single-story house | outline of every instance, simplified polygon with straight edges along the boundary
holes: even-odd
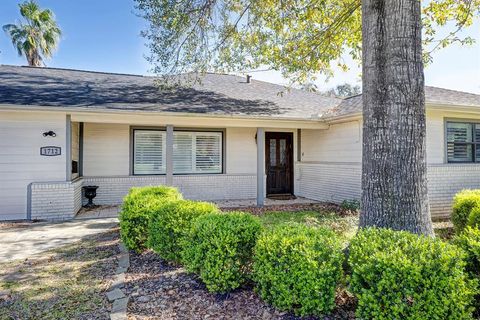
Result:
[[[177,186],[187,198],[204,200],[255,199],[261,205],[265,196],[287,194],[336,203],[346,200],[359,199],[361,193],[362,95],[342,99],[329,97],[251,79],[226,74],[205,74],[198,84],[160,91],[153,77],[62,69],[9,66],[0,66],[0,219],[67,219],[73,217],[82,206],[82,186],[99,185],[94,203],[103,205],[120,204],[130,187],[163,184]],[[431,211],[434,218],[450,214],[452,196],[462,188],[480,188],[480,95],[426,86],[428,183]]]

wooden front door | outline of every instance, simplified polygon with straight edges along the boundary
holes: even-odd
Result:
[[[266,132],[265,137],[266,167],[267,181],[266,185],[267,195],[280,194],[293,194],[293,133],[279,132]]]

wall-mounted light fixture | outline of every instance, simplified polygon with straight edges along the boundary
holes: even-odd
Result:
[[[50,130],[51,131],[44,132],[43,135],[45,137],[49,136],[54,137],[56,137],[56,133],[55,132]]]

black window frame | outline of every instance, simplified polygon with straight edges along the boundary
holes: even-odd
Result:
[[[480,156],[477,158],[477,150],[480,150],[480,141],[476,141],[475,126],[480,124],[480,122],[475,121],[461,120],[446,120],[445,123],[445,151],[446,163],[451,164],[473,164],[477,163],[480,164]],[[470,142],[448,142],[448,124],[452,124],[450,123],[467,124],[471,125],[471,129],[472,141]],[[472,155],[470,161],[450,161],[448,154],[448,148],[449,144],[458,145],[466,145],[464,146],[472,145]]]

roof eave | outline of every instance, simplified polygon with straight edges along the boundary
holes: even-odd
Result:
[[[150,114],[154,115],[163,116],[189,117],[196,118],[203,117],[225,119],[254,120],[265,120],[278,121],[297,122],[324,123],[324,120],[316,117],[307,118],[293,117],[279,117],[263,115],[255,115],[249,116],[245,115],[225,114],[199,113],[171,112],[163,112],[144,110],[133,110],[111,109],[95,109],[88,107],[79,106],[63,107],[58,107],[34,105],[22,105],[0,104],[0,110],[25,111],[25,110],[34,111],[64,112],[71,113],[99,113],[103,114],[107,113],[116,114],[141,114],[146,115]]]

